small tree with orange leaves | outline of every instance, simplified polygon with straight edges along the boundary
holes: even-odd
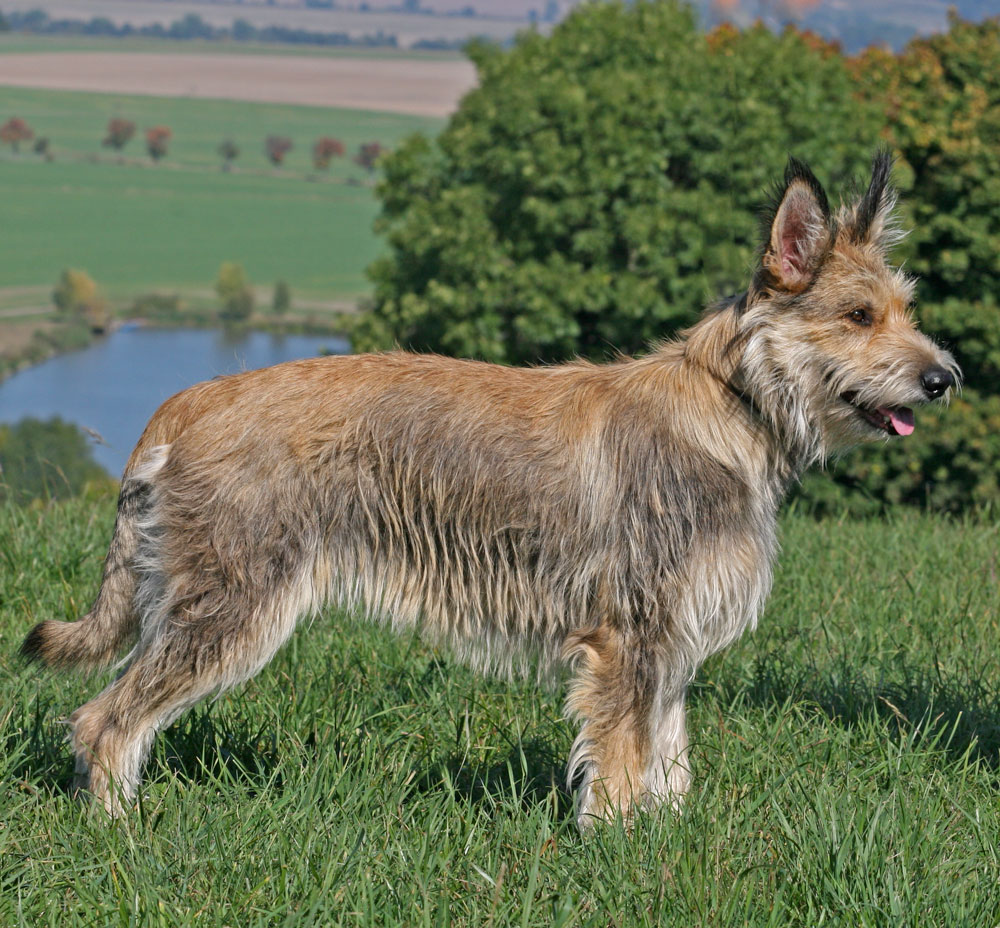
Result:
[[[126,119],[116,117],[109,120],[106,131],[106,135],[102,142],[102,146],[112,148],[117,151],[121,151],[134,135],[136,128],[135,123]]]
[[[314,167],[318,170],[327,170],[333,157],[342,157],[345,153],[345,148],[342,142],[332,137],[321,137],[314,143],[312,155]]]
[[[18,117],[12,117],[0,127],[0,142],[10,145],[14,153],[19,150],[20,143],[32,140],[35,134],[26,121]]]
[[[282,166],[286,155],[292,149],[293,145],[291,139],[283,136],[271,135],[265,139],[265,152],[272,164],[278,167]]]
[[[370,172],[374,172],[378,159],[386,152],[386,148],[378,142],[370,142],[361,144],[354,158],[354,162],[365,169]]]
[[[167,154],[169,142],[172,137],[172,132],[167,126],[156,126],[146,131],[146,142],[147,152],[154,161],[158,161]]]

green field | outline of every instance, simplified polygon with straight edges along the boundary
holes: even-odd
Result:
[[[360,111],[230,102],[0,89],[0,121],[18,115],[49,140],[56,159],[48,163],[23,152],[16,157],[8,151],[0,161],[0,194],[6,207],[0,234],[0,288],[50,284],[66,266],[86,269],[114,297],[156,288],[210,288],[222,260],[239,260],[255,283],[266,284],[284,277],[298,294],[330,299],[357,296],[368,289],[363,270],[379,250],[371,226],[377,209],[367,173],[346,158],[335,159],[329,174],[311,180],[310,148],[317,137],[329,134],[342,140],[351,155],[363,141],[378,141],[390,147],[413,130],[435,131],[439,124],[433,120]],[[124,164],[100,144],[108,120],[115,115],[133,120],[140,130],[124,152]],[[156,166],[146,157],[140,133],[153,125],[167,125],[173,132],[169,155]],[[264,137],[270,134],[289,136],[295,145],[281,170],[272,169],[263,154]],[[222,173],[217,149],[223,138],[232,138],[242,150],[233,173]]]
[[[444,652],[327,613],[302,629],[254,682],[185,716],[156,742],[139,809],[114,824],[66,796],[72,765],[60,720],[103,684],[24,670],[14,656],[23,633],[42,617],[76,617],[95,593],[115,504],[109,499],[30,510],[0,509],[0,668],[7,683],[0,701],[0,925],[304,925],[871,926],[996,926],[1000,921],[998,762],[1000,758],[998,531],[995,518],[946,521],[910,514],[885,522],[818,522],[793,514],[783,518],[784,553],[762,627],[702,669],[690,703],[695,785],[683,812],[639,816],[632,834],[615,824],[579,836],[561,779],[574,728],[560,716],[564,692],[477,678]]]

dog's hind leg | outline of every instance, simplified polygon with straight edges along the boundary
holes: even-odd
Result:
[[[156,633],[144,634],[127,669],[100,694],[71,715],[72,741],[77,760],[77,788],[85,790],[112,815],[118,814],[135,795],[145,761],[156,733],[201,699],[219,693],[253,676],[268,662],[293,629],[300,609],[295,595],[254,604],[244,591],[241,595],[219,597],[168,610]]]

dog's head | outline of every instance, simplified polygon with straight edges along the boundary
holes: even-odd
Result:
[[[864,193],[832,214],[824,190],[807,166],[791,158],[770,214],[762,256],[739,323],[746,345],[742,363],[746,391],[775,424],[808,455],[819,457],[865,440],[910,434],[915,428],[912,406],[945,397],[961,376],[953,357],[916,329],[912,313],[913,280],[887,262],[888,251],[902,237],[894,217],[895,195],[889,184],[892,157],[881,151],[874,158],[871,179]]]

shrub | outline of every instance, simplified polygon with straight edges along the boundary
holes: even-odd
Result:
[[[321,137],[314,143],[312,155],[314,167],[318,170],[327,170],[333,157],[339,157],[343,156],[345,152],[345,148],[342,142],[337,139],[329,137]]]
[[[110,480],[108,473],[94,461],[92,449],[86,438],[76,426],[55,417],[46,421],[27,417],[13,426],[0,425],[0,499],[24,504],[35,499],[55,499],[78,495],[92,482]]]
[[[270,135],[265,141],[265,153],[272,164],[279,167],[283,165],[286,156],[293,146],[292,140],[284,136]]]
[[[272,309],[275,314],[282,315],[286,313],[290,309],[291,303],[291,291],[287,281],[280,280],[275,284],[272,302]]]
[[[226,139],[219,145],[218,152],[223,160],[223,170],[227,171],[231,170],[233,163],[239,155],[240,150],[234,141],[230,139]]]
[[[135,318],[160,319],[173,320],[182,309],[183,305],[180,296],[175,293],[171,294],[161,293],[146,293],[136,297],[129,309],[129,315]]]
[[[359,147],[358,151],[353,160],[357,164],[362,167],[370,173],[374,171],[379,159],[386,151],[385,147],[377,142],[362,143]]]
[[[66,269],[61,274],[52,295],[53,303],[61,312],[81,318],[93,332],[102,332],[106,330],[110,322],[110,314],[107,303],[96,282],[84,270]]]
[[[120,152],[133,137],[136,129],[135,123],[123,118],[115,117],[108,121],[105,137],[102,141],[102,146],[111,148]]]
[[[244,321],[251,315],[254,305],[254,293],[242,266],[235,262],[224,262],[220,268],[215,286],[221,305],[220,318],[230,322]]]
[[[169,142],[172,137],[172,130],[165,126],[156,126],[146,131],[146,142],[147,152],[154,161],[158,161],[166,155],[168,151]]]
[[[18,117],[11,117],[0,128],[0,142],[11,145],[12,151],[17,152],[21,143],[31,141],[35,134],[26,121]]]

